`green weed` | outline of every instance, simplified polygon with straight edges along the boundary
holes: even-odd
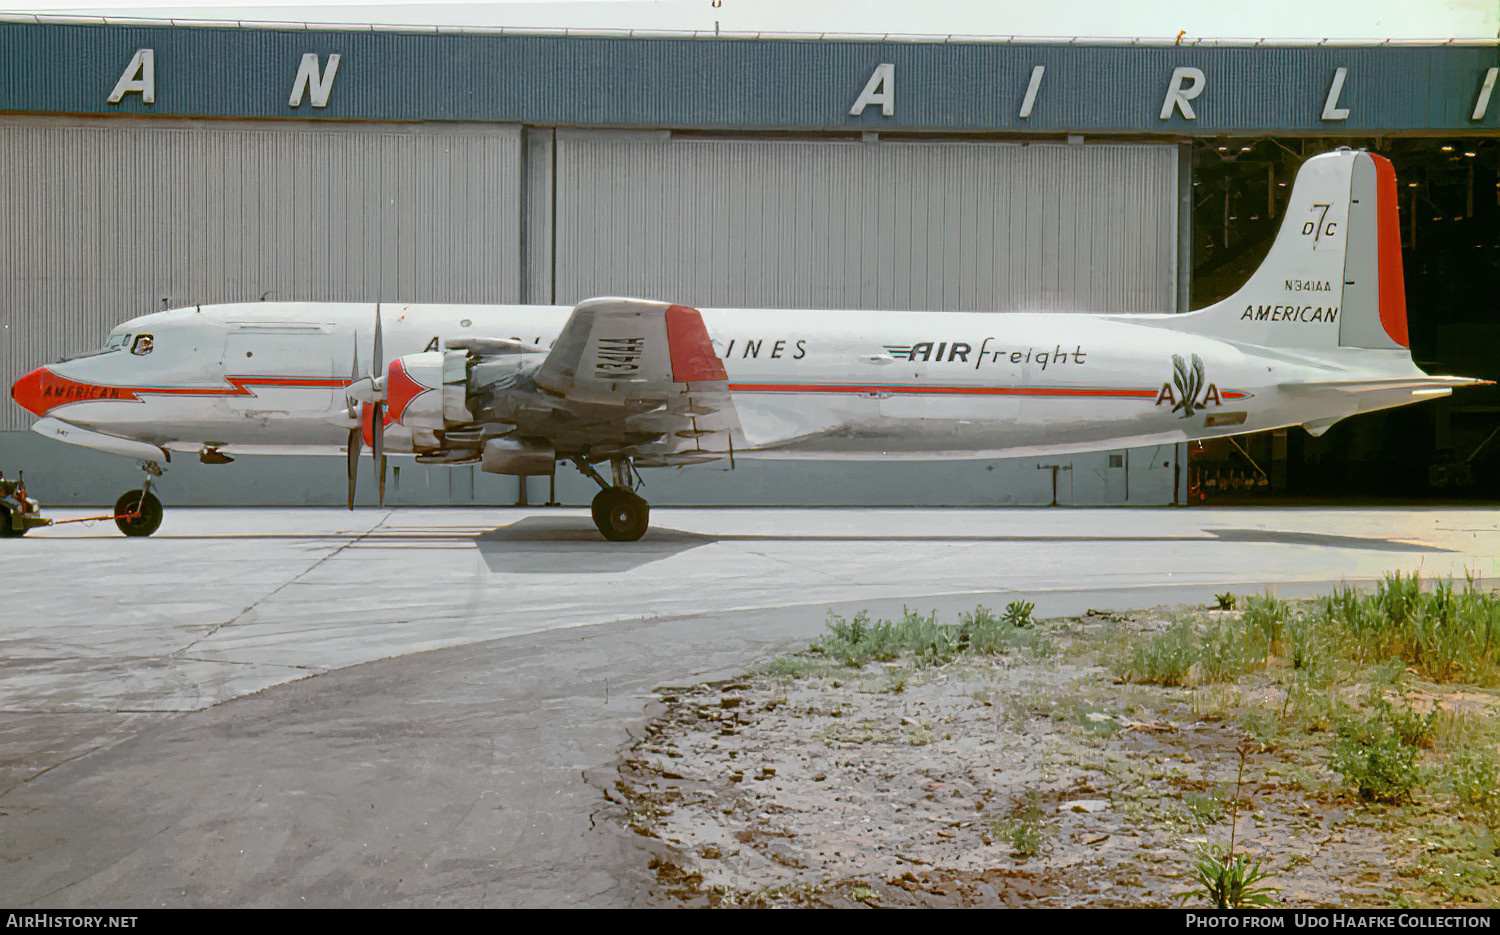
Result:
[[[750,674],[754,675],[796,679],[828,676],[842,667],[830,664],[826,659],[811,657],[804,655],[789,655],[776,657],[755,667]]]
[[[1201,845],[1198,858],[1194,863],[1192,877],[1198,886],[1181,897],[1184,901],[1195,896],[1205,898],[1221,910],[1267,907],[1273,905],[1276,888],[1262,883],[1269,876],[1261,870],[1261,860],[1249,860],[1245,854],[1235,854],[1235,832],[1247,758],[1254,748],[1251,742],[1243,742],[1237,747],[1238,767],[1229,813],[1231,831],[1227,848],[1211,845]]]
[[[1032,626],[1034,622],[1032,615],[1035,603],[1016,599],[1008,604],[1002,619],[1007,623],[1016,627]]]
[[[1417,748],[1403,740],[1402,734],[1393,722],[1388,707],[1368,717],[1349,717],[1341,719],[1336,726],[1337,737],[1331,747],[1330,766],[1367,801],[1395,802],[1409,799],[1422,778],[1416,763]]]
[[[1439,782],[1443,789],[1453,796],[1467,817],[1481,825],[1493,835],[1500,830],[1500,768],[1493,754],[1486,750],[1467,747],[1458,750],[1440,771]]]
[[[825,634],[811,645],[811,652],[836,661],[840,665],[855,668],[874,662],[889,662],[906,656],[918,667],[942,666],[968,655],[994,655],[1017,650],[1045,656],[1052,651],[1049,639],[1035,627],[1031,618],[1032,604],[1018,601],[1013,603],[1002,617],[981,606],[971,613],[961,613],[959,624],[940,624],[934,612],[925,616],[907,608],[899,622],[884,620],[871,621],[867,612],[861,610],[850,619],[830,614]]]
[[[992,835],[1009,841],[1013,856],[1022,858],[1036,856],[1043,852],[1047,844],[1047,831],[1040,791],[1028,786],[1018,798],[1010,816],[997,819],[989,824]]]
[[[1170,685],[1199,684],[1231,680],[1264,661],[1270,644],[1259,625],[1248,623],[1245,618],[1205,621],[1195,617],[1186,617],[1175,622],[1165,630],[1130,646],[1126,654],[1114,662],[1115,674],[1125,680]]]
[[[1490,905],[1494,905],[1500,883],[1500,844],[1495,831],[1488,829],[1463,832],[1439,853],[1431,855],[1427,862],[1427,872],[1424,876],[1424,882],[1443,891],[1450,898],[1473,900]]]
[[[1221,910],[1234,910],[1275,906],[1275,888],[1261,883],[1269,876],[1260,869],[1261,861],[1251,860],[1244,854],[1225,853],[1217,846],[1207,845],[1201,848],[1199,857],[1193,867],[1193,880],[1198,884],[1198,888],[1183,896],[1184,901],[1196,896],[1205,898]]]
[[[1229,804],[1223,791],[1215,790],[1210,792],[1190,792],[1183,796],[1185,816],[1189,824],[1196,828],[1204,828],[1223,819],[1228,812]]]

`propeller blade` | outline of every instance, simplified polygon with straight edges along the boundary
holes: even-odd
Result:
[[[372,377],[378,377],[384,375],[383,356],[383,342],[379,303],[376,303],[376,310],[374,340],[374,360],[371,372]]]
[[[361,452],[363,435],[366,430],[365,417],[369,416],[368,428],[377,475],[380,502],[383,507],[385,458],[383,450],[384,395],[383,386],[383,338],[379,302],[375,308],[372,369],[369,375],[361,375],[358,332],[354,337],[353,364],[350,381],[346,388],[346,400],[351,418],[356,420],[355,426],[350,430],[347,451],[348,489],[348,504],[350,511],[354,507],[358,458]]]
[[[348,508],[353,511],[356,486],[357,463],[361,446],[361,427],[357,425],[349,431],[347,454],[348,482]]]
[[[380,402],[375,402],[372,407],[371,435],[372,439],[372,455],[376,472],[380,498],[379,503],[383,507],[384,477],[385,457],[383,447],[383,431],[384,405]]]
[[[345,398],[348,416],[356,421],[356,429],[359,413],[358,401],[351,394],[352,387],[361,377],[359,359],[359,336],[356,328],[353,336],[352,363],[350,379],[345,388],[346,394]]]

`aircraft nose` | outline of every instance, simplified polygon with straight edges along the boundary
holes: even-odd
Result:
[[[43,366],[29,372],[14,383],[11,390],[12,399],[23,408],[39,416],[44,416],[50,407],[44,398],[47,383],[54,375],[47,367]]]

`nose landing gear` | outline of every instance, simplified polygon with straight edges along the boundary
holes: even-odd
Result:
[[[81,522],[93,522],[112,518],[122,533],[128,537],[149,536],[159,528],[164,513],[160,500],[150,490],[153,477],[162,476],[162,468],[154,462],[144,461],[140,464],[147,476],[141,489],[127,492],[117,500],[113,514],[64,520],[55,520],[41,516],[39,504],[27,496],[23,480],[8,481],[0,474],[0,537],[21,536],[31,528]]]
[[[115,504],[115,524],[126,537],[143,537],[151,535],[159,528],[163,515],[163,507],[158,498],[151,492],[152,478],[162,476],[162,468],[154,462],[146,461],[140,464],[146,475],[143,486],[138,490],[130,491],[121,496]]]

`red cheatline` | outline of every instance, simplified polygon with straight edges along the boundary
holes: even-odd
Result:
[[[19,405],[38,415],[69,403],[99,401],[137,401],[143,395],[233,397],[251,397],[255,395],[251,387],[272,388],[342,388],[350,383],[347,379],[306,377],[283,375],[237,375],[225,377],[228,385],[208,386],[127,386],[96,384],[77,380],[58,374],[46,367],[41,367],[21,378],[12,386],[12,397]]]
[[[869,394],[878,393],[924,395],[963,395],[996,396],[1119,398],[1126,399],[1156,399],[1159,390],[1134,388],[1057,386],[1052,387],[934,386],[897,385],[730,383],[730,391],[753,393],[848,393]],[[1223,399],[1245,399],[1252,395],[1243,391],[1229,390],[1219,393]]]

